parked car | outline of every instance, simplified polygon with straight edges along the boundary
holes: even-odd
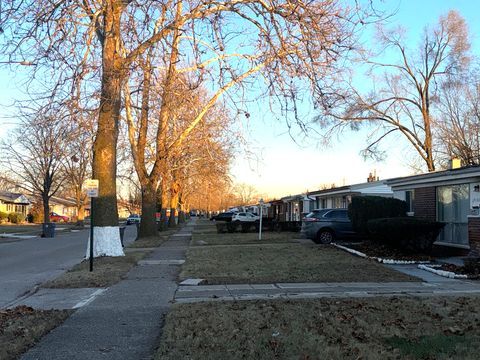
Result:
[[[254,213],[243,212],[239,212],[232,216],[232,222],[238,221],[247,222],[254,222],[259,220],[259,216],[252,214]]]
[[[234,212],[225,212],[221,213],[212,217],[211,216],[211,220],[219,221],[223,221],[230,222],[235,214]]]
[[[140,223],[141,219],[140,215],[136,214],[130,214],[127,219],[126,224],[127,225],[133,224]]]
[[[351,221],[349,218],[347,209],[323,209],[319,210],[314,210],[302,219],[302,223],[301,234],[306,238],[311,239],[317,243],[328,244],[336,239],[353,237],[357,234],[353,230]]]
[[[67,216],[61,215],[54,212],[52,212],[49,214],[49,218],[50,222],[67,222],[69,221],[69,217]]]

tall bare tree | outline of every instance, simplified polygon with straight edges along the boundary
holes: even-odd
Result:
[[[452,158],[459,158],[464,165],[480,165],[480,77],[473,71],[468,71],[462,79],[452,79],[443,83],[439,97],[439,114],[435,120],[435,135],[441,159],[445,163]]]
[[[425,28],[419,47],[415,50],[409,50],[403,37],[404,32],[401,28],[386,32],[383,28],[379,29],[378,41],[384,49],[391,52],[382,52],[383,57],[396,56],[397,61],[393,62],[376,61],[369,58],[363,60],[371,67],[368,76],[375,79],[375,83],[370,92],[364,93],[350,82],[342,84],[346,90],[333,91],[329,96],[320,98],[320,103],[323,113],[319,118],[322,125],[328,129],[326,136],[331,136],[333,132],[347,128],[359,129],[362,124],[368,124],[371,128],[368,145],[364,151],[367,156],[379,157],[383,155],[378,146],[380,142],[392,134],[401,134],[421,158],[428,171],[435,171],[433,131],[434,123],[432,109],[438,94],[438,84],[442,77],[458,74],[469,61],[468,51],[470,47],[467,26],[464,19],[455,11],[451,11],[440,17],[437,25],[431,28]],[[383,72],[378,76],[378,71]]]
[[[36,112],[23,115],[20,122],[7,139],[1,143],[2,155],[2,163],[16,180],[19,185],[30,193],[42,199],[44,222],[49,222],[49,199],[56,194],[61,187],[65,176],[64,167],[64,146],[71,136],[65,121],[65,114],[56,107],[51,108],[42,106],[38,108]]]

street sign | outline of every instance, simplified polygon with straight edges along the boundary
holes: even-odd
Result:
[[[84,188],[88,197],[97,197],[99,196],[98,192],[99,186],[99,180],[95,179],[89,179],[84,182]]]

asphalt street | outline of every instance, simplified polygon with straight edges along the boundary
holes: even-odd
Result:
[[[37,237],[29,239],[0,239],[0,308],[4,308],[17,299],[36,290],[37,286],[46,281],[56,277],[84,259],[89,233],[89,228],[78,232],[58,233],[55,238],[45,238]],[[125,238],[132,241],[136,233],[135,226],[127,226]]]

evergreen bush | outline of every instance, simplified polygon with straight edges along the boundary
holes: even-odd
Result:
[[[360,234],[368,234],[367,222],[370,220],[380,218],[384,218],[405,217],[408,208],[406,202],[398,199],[381,197],[379,196],[357,196],[352,198],[352,201],[348,209],[349,217],[351,220],[354,231]]]
[[[392,247],[396,247],[409,252],[415,253],[419,252],[426,253],[430,252],[435,241],[441,230],[445,224],[438,222],[410,217],[397,217],[395,218],[381,218],[369,220],[367,224],[370,239]]]
[[[18,224],[23,222],[25,219],[23,214],[22,213],[14,212],[8,214],[8,219],[10,223]]]

